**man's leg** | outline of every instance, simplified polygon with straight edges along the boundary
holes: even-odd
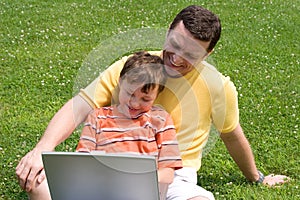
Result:
[[[167,194],[167,200],[215,200],[215,199],[212,193],[197,185],[197,173],[194,168],[189,168],[185,167],[183,168],[175,171],[175,174],[173,183],[169,185],[169,186]]]
[[[211,199],[206,197],[202,197],[198,196],[199,197],[194,197],[187,200],[211,200]]]

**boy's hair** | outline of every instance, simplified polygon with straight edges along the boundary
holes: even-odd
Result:
[[[175,28],[178,23],[182,20],[185,27],[195,38],[204,41],[210,41],[210,44],[207,50],[209,52],[213,50],[219,39],[221,34],[221,23],[219,17],[210,11],[200,6],[192,5],[185,8],[179,13],[177,15],[174,19],[169,29],[171,30]]]
[[[141,90],[142,92],[147,93],[151,90],[155,88],[157,86],[159,86],[158,91],[159,94],[164,88],[165,83],[166,81],[166,77],[163,65],[163,60],[158,56],[152,55],[145,51],[139,51],[141,52],[137,52],[127,59],[121,72],[120,73],[120,79],[122,80],[126,79],[129,83],[142,83],[144,84]]]

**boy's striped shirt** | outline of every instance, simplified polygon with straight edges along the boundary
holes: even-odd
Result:
[[[106,107],[95,109],[90,113],[84,125],[80,139],[76,151],[93,151],[95,150],[104,151],[108,153],[124,153],[146,155],[152,155],[157,157],[158,168],[170,167],[178,169],[182,166],[175,129],[171,118],[169,114],[161,108],[154,106],[147,112],[141,114],[135,118],[128,118],[118,111],[117,106],[113,106],[109,107]]]

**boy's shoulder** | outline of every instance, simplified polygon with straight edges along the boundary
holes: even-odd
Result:
[[[149,113],[150,115],[150,120],[153,126],[154,126],[158,129],[160,129],[167,125],[169,126],[173,126],[173,121],[170,115],[165,109],[158,105],[155,105],[154,107],[153,105]]]
[[[90,112],[96,115],[103,115],[111,113],[115,110],[115,106],[105,106],[103,107],[95,108]]]
[[[153,105],[151,108],[152,111],[159,111],[166,112],[166,110],[160,105]]]
[[[160,115],[164,117],[170,116],[169,115],[169,114],[164,108],[159,105],[154,105],[150,108],[152,109],[150,110],[152,115]]]

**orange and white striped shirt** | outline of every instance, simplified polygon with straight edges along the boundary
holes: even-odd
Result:
[[[170,115],[164,110],[158,107],[154,106],[147,112],[139,115],[135,118],[129,118],[119,112],[116,105],[109,107],[105,107],[94,109],[89,115],[84,125],[80,139],[76,151],[104,151],[108,153],[124,153],[146,155],[151,155],[156,157],[157,159],[158,168],[173,168],[177,169],[182,167],[182,163],[179,150],[178,143],[176,139],[176,132]]]

